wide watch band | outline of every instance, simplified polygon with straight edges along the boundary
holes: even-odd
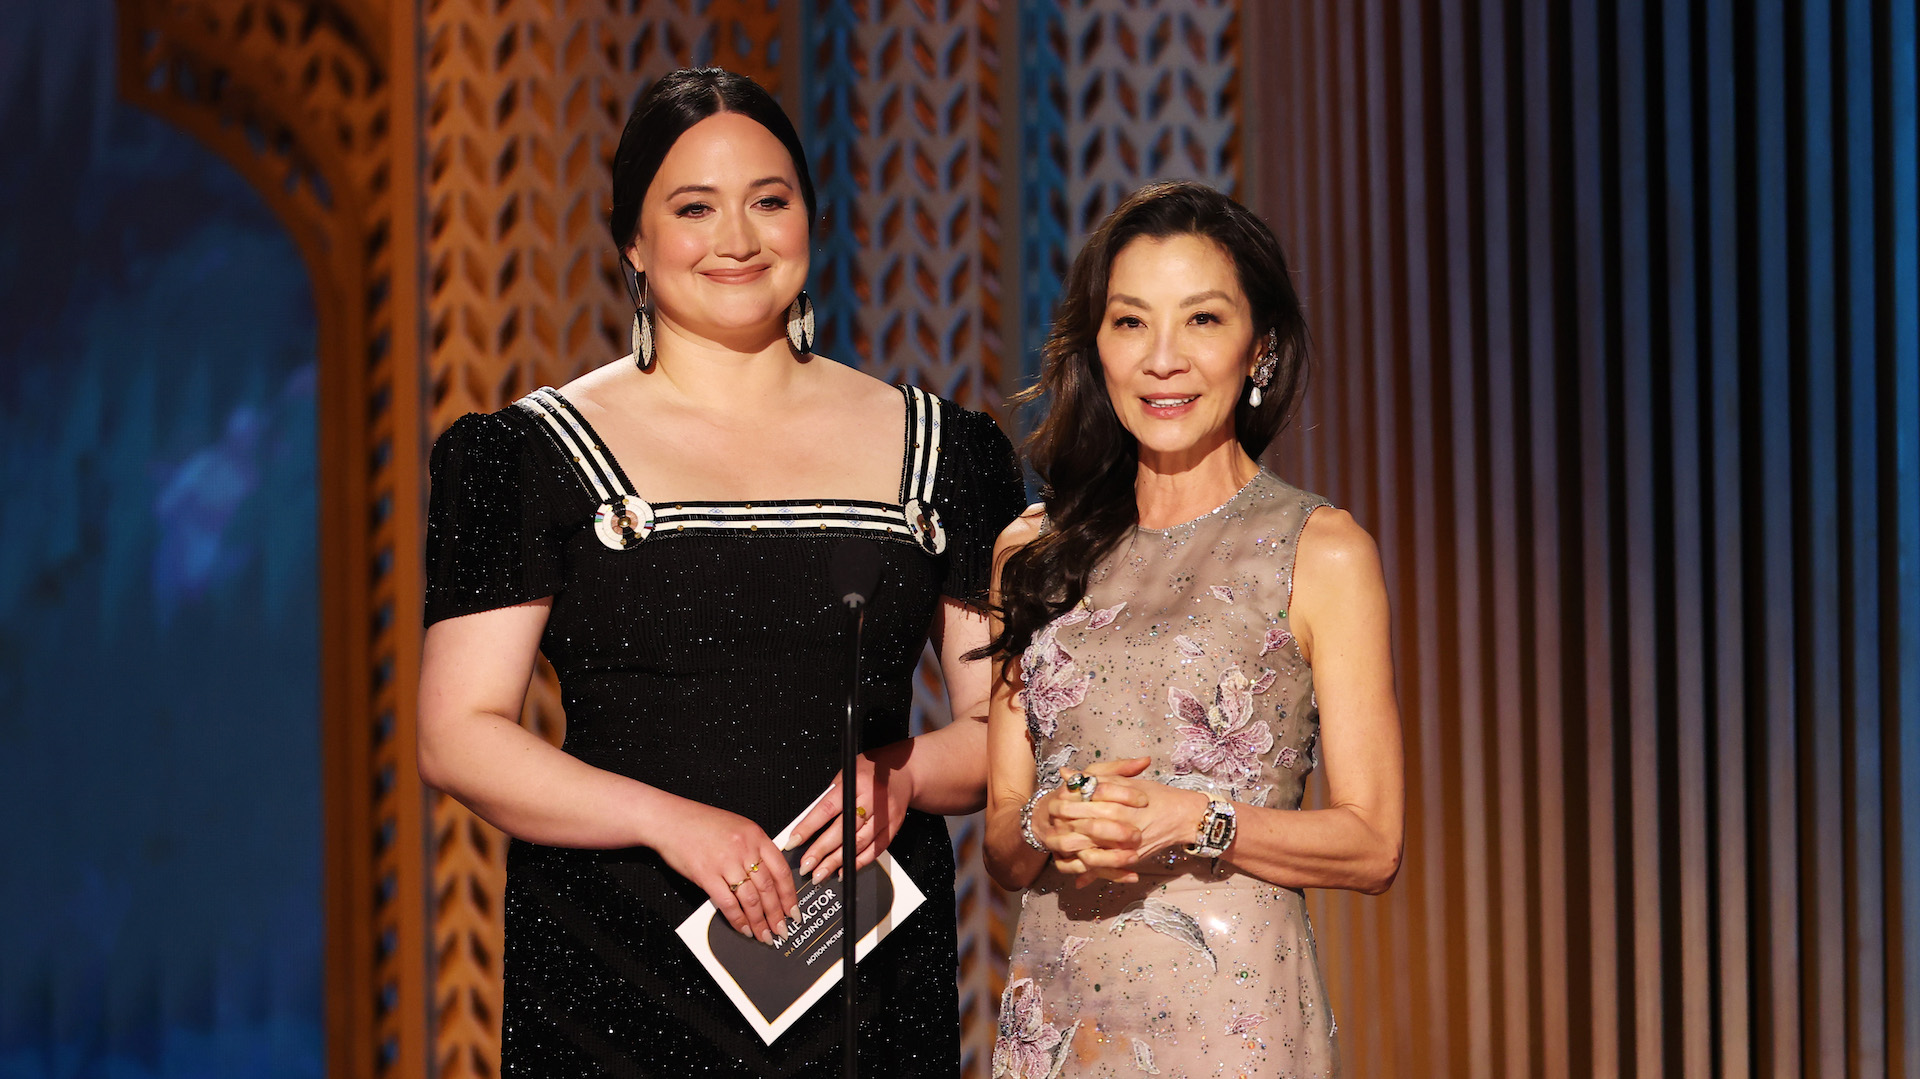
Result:
[[[1236,835],[1237,824],[1233,805],[1225,800],[1215,798],[1210,800],[1208,807],[1201,820],[1196,841],[1183,848],[1186,854],[1198,857],[1219,859],[1232,844]]]

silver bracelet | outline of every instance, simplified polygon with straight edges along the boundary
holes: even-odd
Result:
[[[1035,850],[1044,853],[1050,853],[1046,847],[1039,841],[1032,828],[1032,816],[1038,801],[1054,791],[1053,786],[1037,790],[1026,802],[1020,813],[1021,833],[1026,843]]]

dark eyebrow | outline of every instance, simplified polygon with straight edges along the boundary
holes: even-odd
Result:
[[[1210,299],[1216,299],[1231,303],[1231,297],[1219,288],[1198,293],[1184,299],[1179,306],[1186,307],[1194,306]]]
[[[1218,289],[1213,289],[1192,295],[1182,300],[1178,306],[1190,307],[1209,299],[1216,299],[1231,302],[1232,297]],[[1119,303],[1143,308],[1149,306],[1146,302],[1136,297],[1124,294],[1109,294],[1108,306]]]
[[[675,189],[666,196],[669,200],[684,193],[717,194],[717,189],[711,185],[697,184],[688,184]],[[748,185],[750,190],[773,185],[777,185],[791,189],[791,184],[784,177],[776,176],[759,178]]]

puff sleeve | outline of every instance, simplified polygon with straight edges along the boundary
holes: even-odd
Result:
[[[990,416],[943,402],[950,415],[945,424],[951,440],[948,459],[942,463],[936,500],[948,532],[947,563],[942,594],[984,608],[991,579],[993,548],[1000,534],[1028,505],[1024,480],[1012,442]]]
[[[506,411],[490,415],[469,414],[454,423],[435,443],[430,458],[430,492],[426,538],[425,622],[429,625],[444,619],[519,604],[560,592],[565,582],[563,539],[552,511],[552,465],[541,460],[526,432]]]

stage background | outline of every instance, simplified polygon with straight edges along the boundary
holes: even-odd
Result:
[[[336,1075],[493,1075],[498,1050],[500,836],[419,785],[411,757],[425,447],[447,423],[620,354],[627,316],[604,231],[605,161],[645,80],[675,65],[715,62],[755,75],[782,97],[808,140],[825,214],[812,281],[825,352],[993,411],[1026,379],[1070,252],[1120,194],[1148,178],[1196,176],[1235,192],[1269,217],[1292,253],[1319,351],[1306,412],[1269,458],[1278,471],[1349,508],[1379,537],[1388,570],[1411,767],[1408,863],[1389,895],[1312,897],[1351,1075],[1920,1074],[1920,546],[1920,295],[1914,9],[1903,2],[1337,0],[898,0],[637,0],[607,5],[551,0],[119,0],[119,94],[211,146],[261,194],[306,264],[315,315],[327,1068]],[[1011,910],[978,870],[978,825],[957,821],[968,1074],[985,1075]],[[526,722],[558,738],[558,695],[540,678]],[[939,715],[938,684],[924,679],[922,711]]]
[[[119,99],[111,2],[80,0],[7,10],[0,50],[0,416],[0,862],[0,1077],[322,1076],[324,1060],[315,485],[315,319],[311,285],[294,245],[252,186],[202,143]]]

